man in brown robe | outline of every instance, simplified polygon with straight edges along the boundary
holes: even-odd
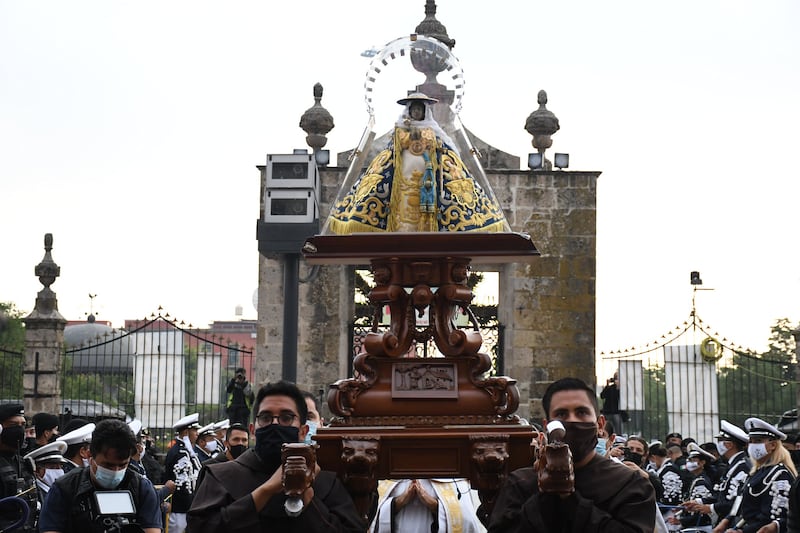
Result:
[[[574,491],[567,494],[541,491],[536,468],[522,468],[511,474],[500,491],[490,519],[488,533],[533,532],[551,533],[618,532],[652,532],[654,528],[656,507],[653,487],[648,481],[624,465],[595,453],[596,436],[605,423],[604,417],[598,414],[597,400],[593,391],[583,381],[573,378],[565,378],[550,385],[543,398],[543,407],[547,417],[545,423],[556,420],[561,421],[567,430],[563,441],[569,445],[574,462]]]
[[[281,447],[283,443],[302,442],[308,429],[306,404],[301,392],[293,383],[279,382],[266,385],[259,390],[255,403],[255,424],[250,424],[250,430],[256,437],[256,448],[249,449],[233,461],[209,465],[192,503],[188,516],[188,529],[193,533],[275,532],[330,533],[344,532],[363,533],[366,528],[355,507],[350,496],[333,472],[318,471],[311,486],[302,495],[303,509],[298,516],[287,516],[284,505],[286,500],[282,485]]]

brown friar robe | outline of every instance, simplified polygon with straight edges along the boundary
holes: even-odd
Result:
[[[333,472],[320,471],[313,484],[314,497],[298,517],[288,517],[284,509],[285,497],[281,494],[274,496],[260,512],[256,511],[251,492],[270,478],[274,472],[268,472],[256,453],[251,448],[235,460],[209,465],[197,490],[187,517],[187,531],[194,533],[276,532],[329,533],[347,532],[364,533],[366,526],[359,516],[350,496]]]
[[[634,532],[650,532],[654,531],[656,507],[654,490],[651,483],[637,472],[620,463],[596,455],[587,465],[575,471],[575,493],[566,499],[554,494],[539,494],[536,471],[532,468],[523,468],[513,472],[502,487],[490,518],[488,533],[537,532],[545,533]]]

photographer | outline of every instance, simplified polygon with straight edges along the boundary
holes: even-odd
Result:
[[[136,440],[129,426],[120,420],[109,419],[99,422],[93,432],[90,447],[91,458],[89,466],[76,468],[58,479],[49,491],[41,512],[39,524],[40,532],[84,533],[88,532],[141,531],[148,533],[160,533],[162,524],[159,503],[155,490],[149,480],[126,468],[136,447]],[[132,510],[123,514],[103,513],[99,506],[96,493],[102,493],[108,491],[116,491],[123,497],[127,491],[133,503]]]
[[[228,417],[231,424],[240,424],[247,425],[254,400],[254,395],[251,385],[247,382],[245,369],[240,367],[235,370],[235,377],[230,380],[227,386],[226,391],[228,395],[226,406]]]

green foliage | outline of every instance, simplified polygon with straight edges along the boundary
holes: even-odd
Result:
[[[734,423],[743,425],[745,419],[751,416],[757,416],[773,422],[785,411],[796,406],[797,380],[795,376],[795,363],[794,344],[791,332],[792,328],[788,318],[777,319],[771,330],[768,350],[757,355],[740,352],[734,353],[732,364],[720,367],[718,380],[720,404],[720,416]]]
[[[24,325],[22,321],[22,313],[17,309],[13,303],[6,303],[0,302],[0,350],[21,353],[23,352],[25,343],[25,332]]]
[[[14,304],[8,303],[0,303],[0,398],[9,399],[21,399],[23,395],[22,383],[23,355],[25,344],[25,331],[21,316],[21,312],[15,308]]]

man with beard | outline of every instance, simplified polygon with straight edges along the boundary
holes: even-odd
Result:
[[[198,489],[188,515],[188,529],[193,533],[206,533],[246,531],[276,532],[301,531],[308,533],[363,532],[366,526],[360,518],[349,495],[334,473],[317,469],[313,482],[302,495],[303,508],[297,516],[289,516],[286,512],[282,481],[281,447],[285,443],[302,443],[308,430],[307,422],[307,407],[301,392],[294,384],[282,381],[265,385],[259,390],[254,404],[255,422],[249,426],[256,439],[255,448],[247,450],[235,460],[208,466],[202,483]]]
[[[574,485],[567,491],[562,484],[557,491],[551,491],[536,467],[522,468],[511,473],[499,493],[489,523],[488,532],[596,532],[600,531],[633,532],[654,531],[656,506],[653,487],[644,477],[624,465],[595,454],[598,431],[604,426],[604,417],[599,412],[595,392],[581,380],[574,378],[564,378],[551,384],[545,392],[542,403],[546,417],[545,424],[559,420],[566,430],[562,441],[569,446],[574,466]],[[541,433],[537,442],[541,448],[546,444]]]

